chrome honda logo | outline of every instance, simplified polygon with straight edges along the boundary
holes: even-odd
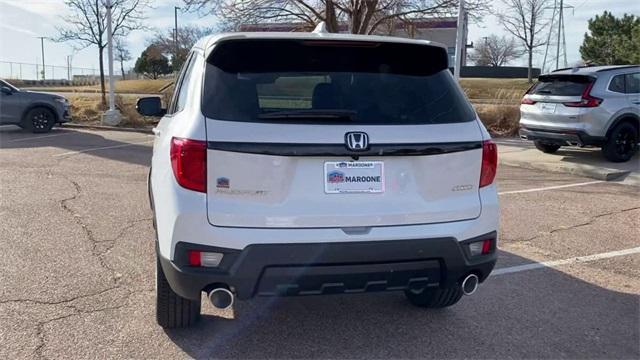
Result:
[[[349,150],[356,151],[366,151],[369,147],[369,138],[367,134],[363,132],[350,132],[345,134],[345,142],[346,146]]]

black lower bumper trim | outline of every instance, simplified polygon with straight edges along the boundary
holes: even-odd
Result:
[[[470,259],[460,243],[455,238],[432,238],[430,239],[332,243],[262,244],[251,245],[240,251],[226,248],[213,247],[181,242],[176,245],[174,262],[160,256],[162,268],[173,290],[184,298],[199,299],[201,291],[212,288],[215,284],[231,286],[240,300],[257,296],[272,296],[307,295],[400,290],[433,286],[454,286],[463,277],[472,272],[477,273],[483,282],[494,267],[497,256],[495,250],[490,254]],[[206,268],[187,266],[188,250],[219,252],[225,254],[219,268]],[[497,238],[495,232],[463,242]]]
[[[602,137],[592,136],[581,130],[573,131],[575,130],[547,130],[521,127],[519,131],[520,137],[527,140],[538,141],[542,141],[548,143],[560,145],[599,146],[603,144],[606,138]]]

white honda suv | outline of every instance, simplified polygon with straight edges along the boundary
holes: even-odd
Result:
[[[437,309],[455,304],[465,294],[471,294],[488,276],[495,264],[499,212],[496,185],[497,148],[449,71],[446,47],[431,42],[387,37],[314,33],[233,33],[205,37],[193,47],[176,82],[175,91],[166,111],[157,97],[138,99],[138,112],[148,116],[163,116],[157,127],[148,186],[157,237],[157,322],[164,328],[192,326],[199,318],[203,291],[216,308],[229,308],[237,297],[345,294],[379,291],[404,291],[411,304]]]

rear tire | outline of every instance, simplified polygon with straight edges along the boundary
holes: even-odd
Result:
[[[457,303],[461,298],[463,294],[462,290],[460,286],[453,286],[455,287],[443,288],[426,288],[418,290],[405,290],[405,295],[412,304],[419,307],[428,308],[442,308],[451,306]]]
[[[545,153],[553,154],[559,150],[561,146],[556,144],[552,144],[538,141],[534,141],[534,144],[537,149]]]
[[[158,256],[156,262],[156,319],[158,324],[165,329],[190,327],[200,320],[201,300],[192,300],[181,297],[172,290],[167,280],[160,264]]]
[[[625,162],[631,159],[636,153],[638,146],[637,146],[639,139],[638,129],[630,123],[625,122],[616,126],[612,131],[602,149],[603,156],[608,160],[612,162]]]
[[[21,127],[30,131],[34,133],[45,133],[50,131],[54,125],[56,121],[56,117],[54,113],[50,110],[44,107],[37,107],[28,111],[25,116],[21,125]]]

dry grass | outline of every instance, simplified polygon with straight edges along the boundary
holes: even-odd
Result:
[[[72,122],[90,125],[99,125],[101,121],[101,115],[104,110],[100,102],[100,97],[95,97],[72,95],[67,96],[71,104]],[[124,127],[149,127],[157,122],[156,118],[145,117],[138,114],[135,108],[136,98],[128,96],[116,96],[116,106],[121,113],[123,118],[119,126]]]
[[[518,133],[520,112],[519,111],[519,106],[512,105],[475,104],[474,106],[478,115],[491,134],[495,136],[513,136]]]
[[[468,98],[473,100],[480,99],[493,100],[494,103],[511,103],[519,101],[530,86],[525,79],[498,79],[476,78],[467,78],[459,80]]]
[[[116,81],[115,88],[116,93],[127,94],[151,94],[160,93],[160,90],[173,83],[173,79],[159,79],[155,80],[149,79],[143,79],[141,80],[128,80]],[[62,86],[40,87],[31,87],[28,89],[53,92],[75,92],[98,93],[100,92],[100,85],[92,85],[88,86]],[[174,87],[170,86],[166,91],[172,91]],[[108,92],[108,82],[105,86]]]

